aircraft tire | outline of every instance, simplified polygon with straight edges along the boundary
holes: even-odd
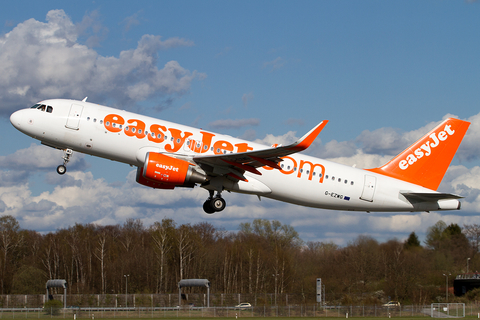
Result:
[[[58,174],[62,175],[65,174],[66,170],[67,172],[66,166],[63,165],[59,165],[56,170]]]
[[[203,205],[203,210],[208,214],[212,214],[216,211],[215,210],[211,205],[211,200],[209,199],[205,201]]]

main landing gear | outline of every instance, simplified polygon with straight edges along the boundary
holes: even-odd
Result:
[[[225,209],[226,205],[226,201],[222,198],[220,193],[219,191],[215,197],[213,196],[214,192],[214,191],[209,190],[210,194],[209,198],[204,202],[203,207],[204,211],[208,214],[212,214],[215,212],[219,212]]]
[[[73,150],[68,148],[64,150],[64,155],[62,158],[64,161],[63,165],[59,165],[56,170],[58,174],[63,175],[67,170],[66,165],[69,161],[70,160],[70,156],[73,154]]]

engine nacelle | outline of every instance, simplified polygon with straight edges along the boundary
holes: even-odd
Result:
[[[199,172],[194,169],[194,165],[184,160],[178,159],[162,154],[153,152],[149,152],[146,156],[144,167],[140,175],[143,179],[141,179],[144,185],[150,185],[155,188],[160,188],[167,189],[169,185],[170,187],[188,185],[192,185],[196,183],[204,183],[207,179],[206,175]],[[141,183],[139,178],[138,170],[137,173],[137,182]],[[165,185],[165,187],[153,186],[157,184]]]
[[[136,182],[142,185],[153,188],[158,189],[174,189],[175,187],[174,185],[170,185],[161,183],[156,181],[147,179],[143,177],[143,167],[138,167],[137,169],[136,178]]]

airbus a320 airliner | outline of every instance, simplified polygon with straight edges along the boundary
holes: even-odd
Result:
[[[436,191],[470,124],[462,120],[449,118],[382,167],[370,169],[359,169],[308,156],[300,153],[311,145],[328,121],[324,120],[293,144],[266,146],[219,134],[87,102],[86,98],[82,101],[59,99],[45,100],[27,109],[17,111],[9,118],[15,128],[45,145],[64,151],[63,162],[57,168],[58,174],[65,174],[69,160],[74,151],[125,163],[137,167],[136,181],[144,186],[160,189],[173,189],[177,187],[193,187],[199,185],[210,193],[203,206],[204,211],[209,214],[221,211],[227,206],[222,196],[223,190],[255,195],[304,206],[327,209],[375,212],[404,212],[460,209],[460,196]]]

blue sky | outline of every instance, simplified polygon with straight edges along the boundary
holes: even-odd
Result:
[[[293,225],[305,240],[328,241],[345,244],[360,234],[368,234],[382,241],[390,237],[405,238],[413,230],[421,235],[439,219],[460,224],[476,223],[480,210],[476,195],[480,188],[475,181],[478,168],[477,123],[480,95],[480,42],[478,38],[480,3],[473,1],[130,1],[67,2],[63,1],[16,1],[0,10],[0,135],[0,166],[4,181],[0,188],[0,211],[17,217],[23,227],[46,231],[79,223],[122,223],[129,217],[143,219],[146,225],[164,217],[180,217],[179,223],[207,221],[230,230],[255,218],[276,219]],[[82,99],[86,96],[93,102],[138,111],[148,115],[268,144],[274,141],[289,142],[302,135],[323,119],[331,120],[308,153],[341,162],[365,167],[380,165],[419,137],[448,114],[472,121],[472,126],[442,186],[444,192],[468,193],[463,211],[443,214],[379,215],[355,214],[303,208],[266,200],[259,204],[257,198],[241,195],[226,195],[229,206],[224,213],[207,218],[200,209],[207,192],[199,189],[175,192],[148,190],[149,198],[114,208],[108,213],[82,214],[78,200],[96,188],[111,190],[104,196],[115,199],[133,180],[129,166],[77,154],[66,182],[53,174],[61,156],[18,132],[8,122],[9,113],[48,98]],[[162,74],[168,64],[181,74],[161,87],[148,77],[137,81],[159,90],[125,99],[123,85],[145,71]],[[131,71],[123,75],[110,69],[92,79],[85,75],[93,63],[100,65],[109,59]],[[33,50],[53,50],[66,39],[65,45],[52,55],[64,58],[39,64]],[[149,49],[141,64],[123,57],[139,50],[143,45]],[[17,166],[15,159],[28,154],[39,156],[27,168]],[[77,186],[78,198],[65,201],[57,199]],[[94,87],[88,84],[103,76],[111,80]]]

